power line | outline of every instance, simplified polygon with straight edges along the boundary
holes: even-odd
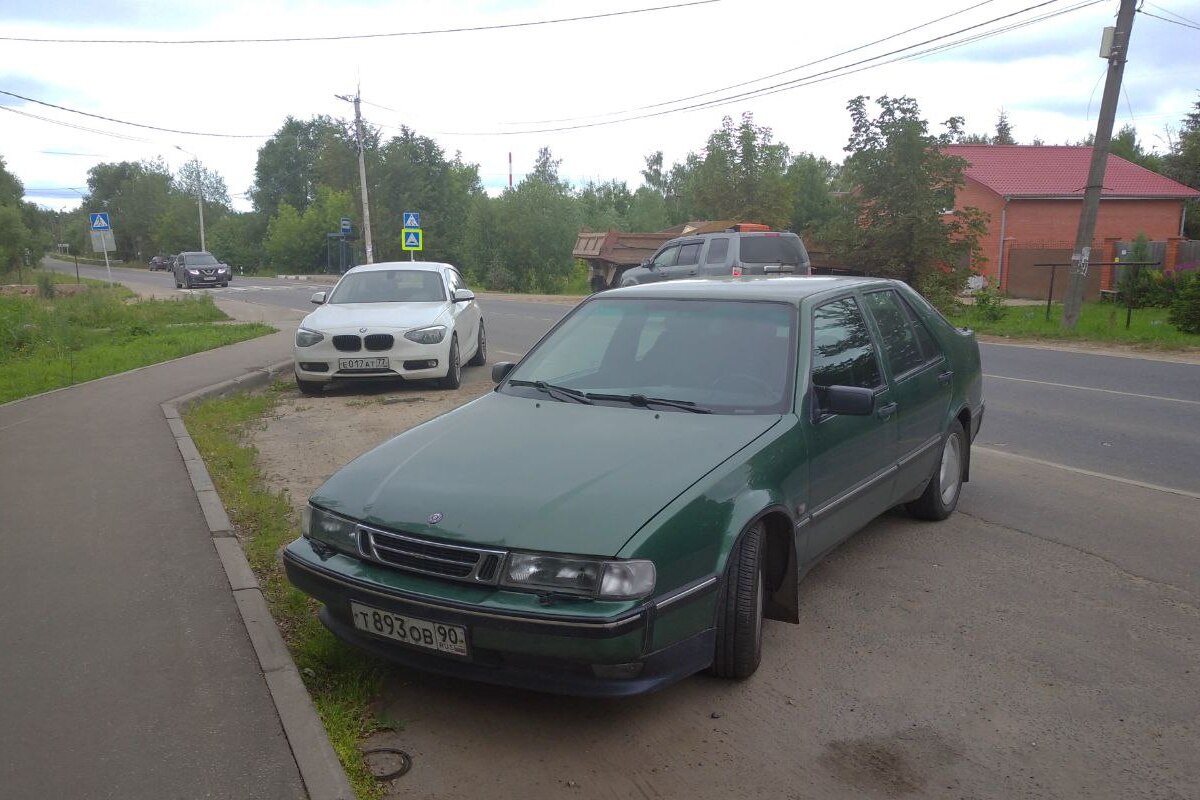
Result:
[[[692,0],[687,2],[670,5],[570,17],[516,23],[380,33],[298,37],[216,39],[176,40],[136,39],[72,39],[60,38],[0,37],[0,41],[9,41],[39,43],[179,45],[218,44],[249,44],[338,41],[406,37],[514,29],[601,19],[670,10],[721,2],[721,0]]]
[[[1139,9],[1138,13],[1147,16],[1191,29],[1200,30],[1200,25],[1179,21],[1165,17],[1143,10]]]
[[[531,124],[548,124],[579,121],[585,119],[595,119],[647,110],[703,97],[738,88],[787,74],[874,46],[989,4],[996,0],[984,0],[973,5],[882,38],[787,69],[698,94],[624,110],[578,117],[514,122],[505,124],[520,125]]]
[[[912,60],[959,47],[1101,3],[1106,0],[1086,0],[1064,9],[950,42],[944,40],[1056,3],[1062,0],[1043,0],[1043,2],[932,38],[861,60],[769,86],[689,105],[611,120],[530,130],[478,132],[454,131],[434,131],[434,135],[473,136],[509,136],[560,132],[599,127],[721,106],[735,101],[753,99],[791,90],[872,69],[902,60]],[[939,42],[945,43],[913,53],[908,52],[920,47]]]
[[[92,128],[42,116],[23,111],[7,106],[0,105],[1,110],[60,126],[134,142],[153,143],[151,140],[119,133]]]
[[[1159,6],[1153,3],[1144,3],[1175,18],[1195,25],[1200,25],[1196,21],[1183,16],[1161,6]]]
[[[1,89],[0,94],[6,95],[47,107],[92,118],[140,128],[162,132],[185,135],[224,138],[270,138],[270,135],[231,134],[177,130],[121,120],[109,117],[73,109],[28,97]]]

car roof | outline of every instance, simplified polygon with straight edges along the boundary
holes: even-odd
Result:
[[[384,262],[358,266],[348,270],[346,274],[403,269],[407,270],[439,272],[444,269],[455,269],[452,265],[441,262],[413,261],[396,261],[394,262]]]
[[[829,276],[777,277],[771,276],[738,277],[672,280],[638,285],[603,292],[596,297],[644,297],[668,299],[700,299],[782,301],[797,304],[805,298],[813,295],[846,289],[877,285],[884,286],[894,284],[894,281],[876,278]]]

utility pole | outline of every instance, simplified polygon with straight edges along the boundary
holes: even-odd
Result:
[[[368,264],[374,263],[367,185],[366,180],[363,135],[360,108],[360,87],[356,87],[356,93],[354,97],[335,95],[338,99],[353,103],[355,112],[355,128],[358,147],[358,159],[363,215],[363,230],[365,249],[365,257]]]
[[[1109,65],[1098,120],[1088,178],[1084,194],[1070,272],[1070,279],[1065,296],[1061,326],[1063,330],[1074,330],[1079,316],[1086,284],[1090,251],[1108,158],[1110,143],[1132,28],[1136,0],[1121,0],[1115,28],[1110,41],[1106,31],[1101,56],[1108,59]]]

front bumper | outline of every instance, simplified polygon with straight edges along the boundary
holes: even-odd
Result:
[[[586,696],[626,696],[654,691],[709,667],[715,647],[714,609],[716,581],[711,579],[665,601],[647,603],[611,618],[573,616],[562,614],[505,613],[494,606],[470,605],[401,591],[365,578],[371,567],[343,570],[334,566],[338,556],[324,563],[301,538],[284,549],[284,565],[290,583],[325,604],[319,619],[340,639],[389,660],[422,670],[478,681],[559,694]],[[442,654],[409,646],[357,630],[350,619],[351,600],[397,614],[466,627],[470,644],[468,657]]]
[[[445,378],[448,369],[450,344],[449,338],[436,345],[423,345],[404,339],[401,331],[375,331],[392,334],[395,340],[390,348],[381,350],[338,351],[332,343],[333,336],[346,333],[357,334],[359,330],[323,332],[325,338],[322,342],[306,347],[293,346],[297,377],[307,381],[318,382],[380,378],[402,378],[415,380]],[[352,368],[344,369],[340,366],[343,359],[359,359],[386,357],[389,365],[385,368]]]

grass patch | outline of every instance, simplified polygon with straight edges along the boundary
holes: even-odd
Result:
[[[145,300],[126,302],[134,295],[123,287],[90,289],[75,295],[54,297],[0,296],[0,403],[260,336],[274,331],[270,326],[258,324],[212,325],[229,318],[204,296],[180,300]]]
[[[184,413],[185,424],[204,459],[277,624],[309,690],[321,720],[359,798],[372,800],[383,797],[383,787],[372,777],[357,749],[361,739],[386,726],[369,712],[369,705],[380,691],[384,666],[375,658],[342,644],[317,621],[318,603],[288,584],[278,557],[279,549],[298,536],[298,527],[286,494],[270,491],[255,461],[255,449],[245,443],[245,432],[268,416],[289,384],[277,383],[268,392],[212,399],[193,406]]]
[[[1046,319],[1045,306],[1008,306],[1000,320],[989,320],[970,306],[963,306],[949,317],[954,324],[974,329],[978,333],[1014,338],[1054,340],[1133,345],[1140,348],[1167,350],[1185,350],[1200,348],[1200,335],[1183,333],[1167,322],[1167,310],[1160,308],[1133,309],[1130,329],[1125,329],[1126,309],[1114,303],[1084,303],[1075,331],[1066,332],[1061,329],[1062,304],[1052,304],[1050,318]]]

